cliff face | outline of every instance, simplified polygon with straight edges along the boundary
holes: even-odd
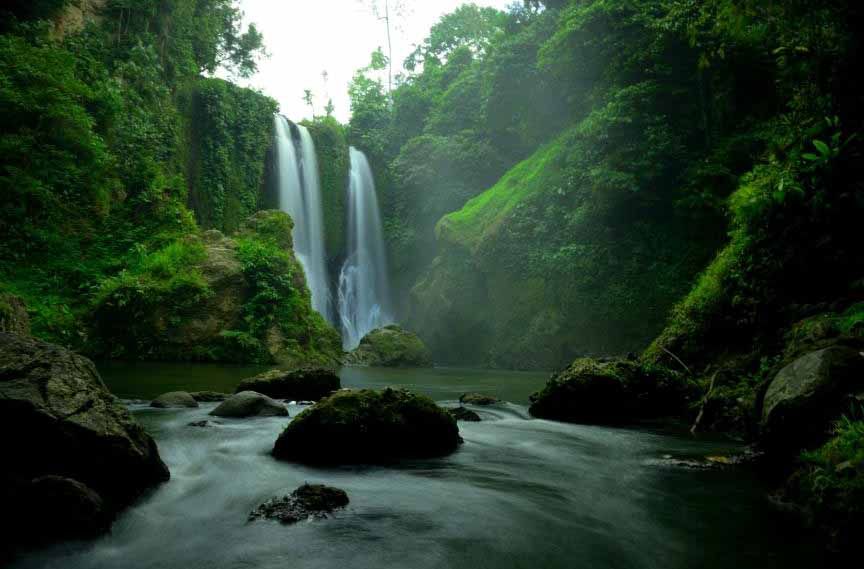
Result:
[[[93,351],[104,357],[133,359],[281,363],[289,365],[335,364],[341,356],[339,336],[313,309],[302,268],[291,250],[291,220],[285,213],[273,211],[262,211],[249,218],[235,235],[227,237],[215,229],[187,237],[147,256],[130,271],[107,281],[99,292],[94,319]]]
[[[70,35],[80,32],[90,23],[98,23],[102,20],[101,11],[106,5],[109,0],[76,0],[72,2],[67,2],[53,20],[54,27],[52,34],[56,39],[61,40]]]
[[[583,168],[583,150],[591,140],[572,128],[507,173],[495,186],[468,202],[464,208],[441,219],[436,229],[440,254],[412,290],[411,325],[429,345],[438,360],[519,369],[549,369],[563,366],[578,355],[623,353],[643,349],[661,329],[664,315],[687,289],[688,283],[707,260],[716,237],[709,234],[690,240],[691,225],[677,218],[671,206],[656,205],[633,194],[598,187]]]

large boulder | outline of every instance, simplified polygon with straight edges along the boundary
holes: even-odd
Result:
[[[24,303],[19,297],[6,293],[0,292],[0,332],[3,332],[25,336],[30,336],[30,320]]]
[[[82,516],[92,519],[99,525],[100,510],[110,517],[149,489],[169,478],[168,470],[160,458],[155,442],[133,419],[128,411],[106,388],[91,361],[64,348],[31,338],[0,333],[0,446],[3,450],[3,467],[0,471],[0,499],[5,509],[0,524],[12,524],[5,535],[36,535],[17,521],[32,519],[33,500],[21,500],[33,487],[50,489],[58,505],[55,511],[44,514],[60,517],[51,521],[51,527],[71,530],[55,537],[77,537],[75,520]]]
[[[358,348],[346,356],[345,361],[349,365],[392,367],[433,367],[432,354],[419,337],[415,334],[395,325],[391,325],[371,332],[362,339]]]
[[[437,406],[431,399],[402,390],[386,389],[382,391],[364,390],[343,390],[334,394],[299,414],[286,428],[276,441],[273,451],[275,458],[317,464],[340,464],[377,463],[400,458],[442,456],[454,451],[460,443],[459,430],[455,420],[447,411]]]
[[[289,416],[287,408],[282,404],[265,395],[250,391],[243,391],[228,398],[213,410],[209,415],[230,418],[268,417],[275,416]]]
[[[162,394],[151,402],[149,406],[156,408],[198,408],[200,403],[188,392],[179,391]]]
[[[241,381],[235,392],[254,391],[274,398],[301,401],[317,401],[341,388],[340,378],[332,368],[302,368],[291,370],[273,370]]]
[[[539,418],[589,424],[621,424],[662,417],[681,415],[698,392],[693,384],[676,373],[661,367],[647,365],[634,360],[599,360],[584,358],[573,362],[570,367],[551,378],[543,390],[531,396],[530,414]]]
[[[850,396],[864,392],[864,354],[851,348],[835,346],[815,351],[800,357],[780,370],[768,386],[763,399],[760,424],[763,441],[767,446],[794,451],[824,442],[830,433],[831,425],[850,405]]]
[[[500,400],[492,395],[476,393],[468,393],[460,395],[459,400],[460,404],[466,404],[482,406],[487,406],[497,404]]]
[[[331,513],[348,505],[349,501],[347,493],[341,489],[315,484],[305,484],[295,490],[291,495],[272,499],[257,507],[249,516],[249,521],[265,519],[277,520],[283,524],[288,525],[311,518],[318,519],[326,518]]]

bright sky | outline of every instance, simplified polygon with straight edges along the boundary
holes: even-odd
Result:
[[[296,121],[311,117],[311,111],[303,100],[304,89],[311,89],[315,94],[316,114],[323,114],[328,98],[332,98],[336,109],[335,116],[344,123],[350,116],[347,92],[349,83],[355,71],[368,65],[371,53],[380,46],[386,51],[386,26],[373,15],[369,0],[239,0],[247,22],[255,22],[262,33],[270,58],[260,61],[258,74],[249,80],[240,80],[241,84],[259,89],[279,102],[283,114]],[[438,19],[466,2],[462,0],[401,0],[406,7],[404,17],[392,19],[395,27],[393,38],[394,75],[401,71],[401,64],[416,44],[421,43]],[[515,0],[473,0],[476,4],[504,9]],[[326,69],[328,76],[327,84],[321,75]]]

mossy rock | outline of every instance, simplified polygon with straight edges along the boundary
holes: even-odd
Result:
[[[272,454],[278,459],[315,464],[359,464],[380,463],[402,458],[422,458],[442,456],[455,451],[461,441],[455,419],[445,410],[436,405],[431,399],[402,390],[386,389],[382,391],[366,390],[344,390],[334,394],[301,413],[286,428],[276,441]]]
[[[328,368],[303,368],[291,370],[272,370],[241,381],[236,390],[237,393],[244,391],[254,391],[278,399],[286,399],[298,401],[317,401],[340,389],[341,381],[335,370]]]
[[[697,386],[677,373],[658,366],[648,366],[632,360],[599,360],[584,358],[575,360],[570,367],[553,377],[541,391],[532,395],[529,412],[535,417],[569,422],[591,424],[623,424],[662,417],[679,416],[685,413],[689,404],[698,394]]]
[[[4,332],[26,336],[30,336],[30,322],[25,303],[19,297],[0,291],[0,332]]]
[[[417,335],[396,325],[392,325],[369,332],[362,340],[358,348],[346,356],[345,363],[351,365],[391,367],[430,367],[434,365],[431,352]]]
[[[244,221],[236,235],[229,237],[213,229],[180,239],[143,257],[130,269],[103,283],[95,302],[92,352],[99,357],[117,359],[203,361],[238,363],[277,363],[292,367],[337,364],[342,353],[339,335],[313,308],[303,269],[291,249],[292,220],[287,214],[277,211],[259,211]]]

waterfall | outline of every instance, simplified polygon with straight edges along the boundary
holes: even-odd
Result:
[[[338,301],[344,349],[351,350],[357,347],[364,336],[371,331],[393,322],[390,312],[390,297],[382,226],[373,175],[366,156],[360,151],[350,147],[350,178],[348,196],[348,255],[339,276]]]
[[[333,321],[332,295],[327,270],[321,192],[315,147],[310,134],[304,126],[295,125],[298,136],[296,140],[292,130],[292,124],[284,117],[276,115],[276,148],[278,159],[278,182],[279,208],[290,215],[294,222],[293,238],[295,254],[303,268],[311,294],[313,308],[329,320]]]

